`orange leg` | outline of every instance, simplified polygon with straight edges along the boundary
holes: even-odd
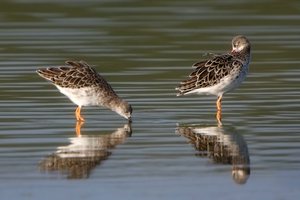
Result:
[[[216,103],[217,109],[217,110],[221,112],[222,111],[221,104],[222,100],[222,96],[223,95],[219,96]]]
[[[81,137],[81,128],[84,123],[83,121],[77,121],[76,123],[76,127],[75,128],[77,137]]]
[[[216,114],[216,118],[219,126],[222,125],[222,115],[221,111],[218,110]]]
[[[75,114],[77,121],[85,121],[83,117],[81,115],[81,108],[79,105],[76,109]]]
[[[218,123],[219,124],[223,124],[221,123],[222,117],[222,107],[221,106],[222,96],[219,96],[216,103],[217,111],[216,116]]]

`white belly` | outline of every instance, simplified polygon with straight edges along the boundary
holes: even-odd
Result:
[[[59,86],[56,86],[60,91],[62,93],[68,97],[73,103],[79,106],[89,106],[98,105],[99,101],[99,97],[92,88],[82,88],[78,89],[74,88],[63,88]]]
[[[217,84],[209,87],[201,88],[196,89],[185,94],[203,94],[220,96],[223,95],[223,94],[233,90],[239,86],[242,83],[246,76],[247,72],[248,71],[243,71],[238,75],[228,76],[224,78]]]

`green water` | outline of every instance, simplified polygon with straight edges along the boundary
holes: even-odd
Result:
[[[196,0],[176,1],[145,1],[129,0],[125,1],[67,0],[63,1],[29,0],[0,1],[0,186],[2,199],[196,199],[297,199],[299,195],[300,112],[299,99],[300,1],[201,1]],[[81,128],[82,138],[76,137],[74,111],[76,107],[53,86],[34,73],[38,67],[62,65],[67,59],[84,60],[93,66],[108,80],[119,95],[131,103],[134,111],[133,122],[129,128],[126,120],[109,110],[91,107],[82,110],[87,122]],[[190,73],[192,64],[205,58],[205,53],[223,53],[229,51],[232,37],[239,34],[247,35],[252,44],[252,58],[249,75],[240,88],[226,95],[223,100],[223,128],[218,127],[215,117],[215,96],[194,96],[176,97],[174,87]],[[238,180],[231,175],[240,165],[242,175]],[[196,131],[190,131],[192,127],[197,127]],[[177,131],[186,130],[183,135]]]

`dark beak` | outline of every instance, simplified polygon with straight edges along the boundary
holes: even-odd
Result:
[[[129,116],[128,120],[131,124],[132,121],[132,118],[130,117]]]

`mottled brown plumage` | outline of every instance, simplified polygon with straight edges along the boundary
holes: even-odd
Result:
[[[243,63],[229,54],[225,54],[223,55],[216,55],[212,58],[207,60],[198,62],[192,66],[196,69],[189,75],[187,80],[181,82],[178,88],[179,93],[177,94],[178,96],[183,95],[189,92],[198,88],[203,88],[212,86],[220,83],[221,79],[233,73],[238,75],[241,70],[243,66]]]
[[[113,92],[113,91],[111,87],[107,82],[101,75],[97,73],[95,69],[87,64],[86,62],[82,61],[77,62],[75,61],[65,61],[66,65],[58,67],[51,67],[40,69],[37,70],[37,73],[44,78],[61,87],[75,88],[90,87],[99,87],[105,88]]]
[[[78,107],[76,110],[76,117],[78,121],[84,121],[80,114],[80,110],[82,106],[94,105],[95,106],[103,106],[108,108],[116,112],[122,116],[130,120],[131,116],[132,109],[130,105],[119,97],[105,79],[101,75],[97,73],[95,69],[83,61],[66,61],[65,65],[58,67],[51,67],[39,69],[38,68],[37,72],[40,76],[52,82],[60,91],[62,93],[69,97],[71,101],[78,105]]]
[[[195,63],[193,66],[195,68],[190,74],[186,80],[182,81],[176,89],[178,91],[177,96],[185,95],[190,94],[210,94],[218,96],[218,99],[216,103],[217,107],[217,118],[220,123],[221,119],[221,102],[223,94],[224,94],[238,87],[243,81],[245,79],[248,72],[249,64],[251,57],[251,46],[249,40],[245,36],[239,35],[232,39],[232,52],[220,55],[213,55],[213,57],[209,59]]]

